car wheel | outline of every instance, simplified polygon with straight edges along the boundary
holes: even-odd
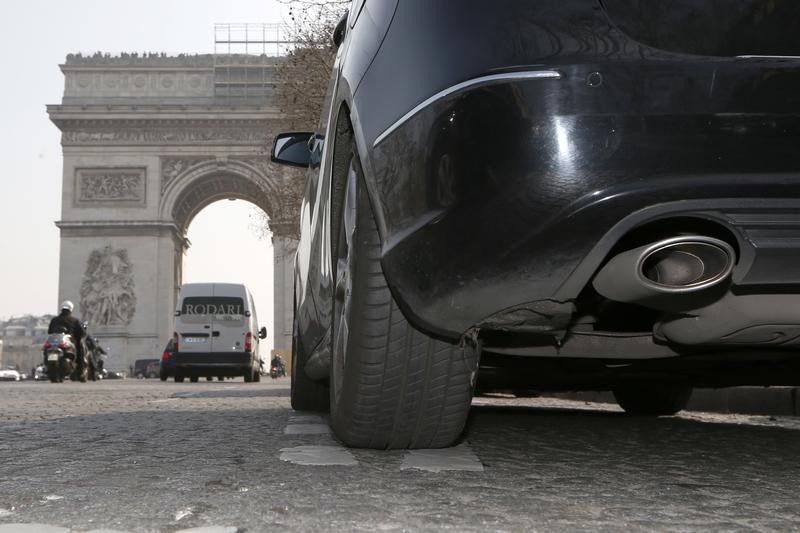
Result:
[[[341,212],[337,242],[333,250],[336,263],[333,320],[333,338],[330,385],[331,424],[338,438],[349,446],[375,448],[435,448],[453,445],[465,426],[471,401],[477,366],[477,351],[466,342],[458,346],[433,339],[415,329],[406,321],[388,287],[381,266],[381,244],[358,160],[353,156],[342,192]]]
[[[244,382],[248,383],[252,382],[253,378],[253,376],[252,369],[248,367],[244,370],[243,374]]]
[[[628,414],[650,416],[673,415],[685,408],[691,396],[692,388],[688,387],[630,386],[632,387],[621,387],[613,390],[613,394],[618,403]]]
[[[161,373],[159,376],[160,380],[163,381],[167,381],[168,377],[169,376],[165,373]]]
[[[174,377],[174,381],[177,383],[181,383],[184,382],[184,376],[176,374]]]
[[[190,382],[195,383],[197,383],[199,381],[199,377],[197,376],[190,376]]]
[[[254,367],[252,371],[253,373],[253,381],[256,382],[260,382],[261,376],[261,374],[258,368]]]

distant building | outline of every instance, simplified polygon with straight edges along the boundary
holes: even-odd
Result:
[[[0,322],[0,367],[5,368],[11,367],[21,372],[28,373],[42,361],[42,345],[46,339],[48,326],[53,315],[35,316],[29,315],[14,317],[5,322]]]

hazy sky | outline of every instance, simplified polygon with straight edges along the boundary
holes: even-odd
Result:
[[[59,130],[48,120],[45,105],[61,103],[64,80],[59,68],[68,53],[104,51],[117,55],[121,52],[213,53],[213,23],[218,22],[284,22],[289,10],[276,0],[137,0],[131,3],[112,0],[27,0],[23,2],[1,1],[0,6],[2,63],[0,148],[3,162],[0,196],[0,220],[3,230],[0,258],[0,320],[24,314],[54,313],[58,304],[59,231],[53,223],[61,218],[62,161]],[[268,239],[255,244],[264,253],[247,268],[247,262],[233,262],[243,269],[233,272],[229,262],[221,270],[220,257],[230,257],[224,250],[240,251],[253,246],[256,237],[249,219],[254,206],[242,201],[223,201],[211,205],[200,213],[189,228],[189,236],[193,244],[185,261],[185,281],[204,281],[226,277],[238,278],[252,288],[262,323],[272,325],[271,246]]]

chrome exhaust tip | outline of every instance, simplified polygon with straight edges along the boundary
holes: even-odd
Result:
[[[657,291],[675,293],[698,291],[711,287],[727,278],[735,265],[735,253],[731,245],[724,241],[710,237],[694,236],[692,237],[676,237],[657,242],[647,247],[640,256],[637,273],[641,281]]]
[[[593,285],[599,294],[611,300],[630,303],[635,303],[658,308],[670,300],[669,295],[701,293],[723,282],[730,276],[736,261],[736,254],[730,243],[711,237],[694,235],[668,238],[618,254],[609,260],[593,279]]]

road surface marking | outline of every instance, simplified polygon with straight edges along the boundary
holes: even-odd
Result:
[[[295,416],[290,416],[289,421],[290,424],[327,424],[326,420],[322,416],[306,415],[293,415]]]
[[[322,434],[325,435],[330,434],[330,427],[326,424],[290,424],[285,427],[284,434],[291,435],[318,435]]]
[[[450,448],[409,450],[405,456],[401,465],[400,469],[419,469],[436,473],[451,470],[481,472],[485,469],[480,460],[467,444],[463,444]]]
[[[349,450],[341,446],[331,446],[307,445],[290,448],[282,448],[280,458],[281,460],[301,465],[314,466],[357,466],[357,462]]]

